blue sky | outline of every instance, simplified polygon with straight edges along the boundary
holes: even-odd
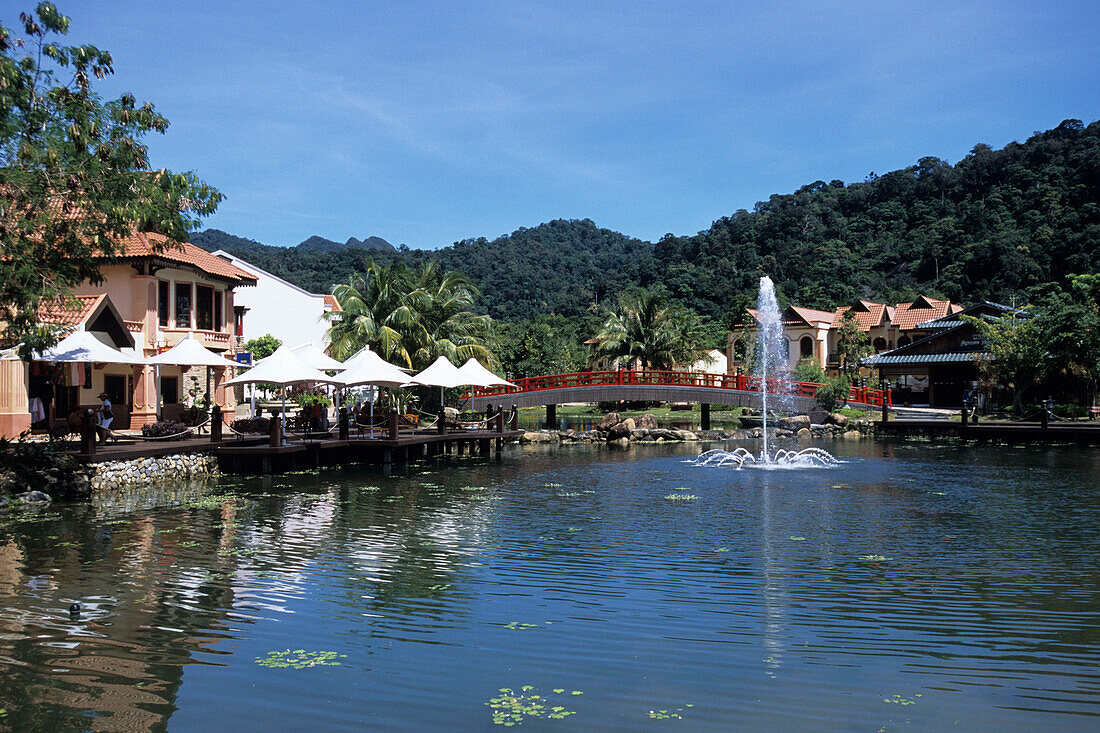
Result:
[[[282,2],[54,0],[73,19],[69,41],[94,43],[115,55],[116,76],[100,87],[112,96],[126,90],[155,104],[173,123],[167,135],[148,138],[154,167],[195,171],[228,197],[207,225],[271,244],[294,244],[315,233],[335,240],[376,235],[414,247],[436,248],[466,237],[493,237],[556,218],[590,218],[602,226],[653,241],[666,233],[693,234],[723,215],[819,179],[852,181],[908,165],[928,154],[955,162],[980,141],[998,147],[1069,119],[1100,119],[1100,2],[1070,2],[622,2]],[[0,0],[0,21],[10,28],[32,3]]]

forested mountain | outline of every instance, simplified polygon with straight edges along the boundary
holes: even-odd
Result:
[[[1100,270],[1100,121],[1087,125],[1069,119],[1056,128],[997,150],[981,144],[955,165],[927,156],[912,166],[852,184],[819,181],[718,220],[709,229],[692,236],[667,236],[654,245],[598,227],[590,220],[557,220],[491,240],[466,240],[436,251],[289,248],[269,247],[210,229],[191,240],[209,249],[225,249],[313,292],[329,292],[333,284],[360,270],[367,258],[439,259],[444,267],[464,272],[483,289],[483,309],[499,320],[524,320],[553,312],[573,319],[632,284],[661,287],[708,319],[728,323],[755,292],[759,275],[769,273],[788,302],[828,309],[858,297],[898,302],[919,292],[967,303],[985,298],[1020,302],[1034,286]]]
[[[381,237],[370,236],[362,240],[351,237],[344,244],[315,235],[297,245],[297,248],[304,250],[316,250],[329,252],[347,249],[369,249],[394,250],[394,246]]]
[[[1087,126],[1069,119],[1056,128],[998,150],[979,144],[955,166],[928,156],[910,167],[847,186],[839,181],[811,183],[792,194],[780,195],[715,222],[710,229],[692,237],[665,237],[655,248],[655,270],[674,295],[706,315],[719,316],[726,312],[731,295],[755,289],[758,274],[768,273],[792,303],[827,308],[860,297],[896,302],[920,292],[968,303],[985,298],[1006,302],[1026,298],[1028,288],[1047,281],[1063,283],[1067,274],[1097,272],[1100,267],[1100,121]]]

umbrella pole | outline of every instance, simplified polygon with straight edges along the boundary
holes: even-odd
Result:
[[[282,388],[282,439],[281,443],[285,446],[287,444],[286,437],[286,388],[285,384]]]
[[[370,424],[370,436],[372,440],[374,438],[373,415],[373,407],[375,396],[375,387],[372,385],[370,389],[370,401],[369,410],[370,418],[369,416]]]

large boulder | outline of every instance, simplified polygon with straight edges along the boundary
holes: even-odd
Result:
[[[611,412],[604,417],[596,427],[596,429],[603,432],[607,432],[614,426],[621,422],[621,418],[619,412]]]
[[[653,430],[658,428],[658,423],[656,417],[651,414],[647,413],[634,418],[634,420],[637,428]]]
[[[631,418],[628,418],[611,427],[608,432],[608,440],[616,440],[625,437],[629,437],[631,433],[636,427],[635,421]]]
[[[783,428],[794,431],[797,431],[803,428],[810,428],[811,420],[809,415],[796,415],[781,419],[781,424]]]
[[[529,444],[538,443],[551,443],[560,441],[558,435],[553,433],[528,431],[524,433],[520,438],[520,442]]]
[[[857,441],[861,439],[862,435],[858,430],[850,430],[843,433],[843,438],[846,440],[853,440]]]
[[[675,432],[677,436],[680,440],[689,441],[698,441],[699,437],[693,432],[686,430],[677,430],[673,432]]]
[[[849,421],[848,417],[842,414],[838,413],[831,413],[828,418],[829,422],[839,427],[843,427],[847,425]]]
[[[811,438],[811,430],[808,428],[802,428],[797,431],[797,437],[801,439]]]

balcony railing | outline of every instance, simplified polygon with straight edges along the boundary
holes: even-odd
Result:
[[[228,349],[234,340],[234,336],[228,332],[224,332],[200,329],[185,329],[161,328],[167,346],[173,346],[191,334],[205,346],[215,349],[222,350]]]

